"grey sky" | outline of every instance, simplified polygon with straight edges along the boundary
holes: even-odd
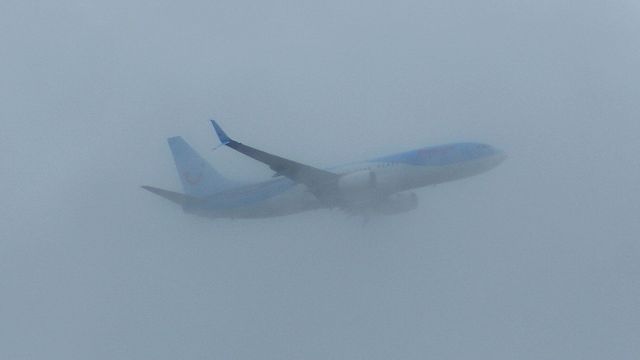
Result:
[[[426,359],[637,359],[640,354],[640,160],[640,70],[640,6],[634,1],[395,1],[214,2],[122,1],[100,2],[0,1],[0,165],[3,205],[0,209],[0,359],[205,359],[218,358],[243,359]],[[206,121],[216,117],[230,134],[244,142],[318,167],[430,144],[467,140],[487,142],[509,152],[509,161],[483,176],[419,191],[421,205],[417,211],[374,221],[365,228],[338,212],[322,211],[269,220],[213,221],[185,216],[179,209],[137,188],[142,183],[178,190],[179,184],[164,138],[181,134],[225,174],[259,179],[270,175],[263,167],[227,149],[210,152],[216,142]]]

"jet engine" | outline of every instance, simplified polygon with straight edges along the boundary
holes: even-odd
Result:
[[[343,175],[338,181],[338,187],[344,194],[355,193],[368,192],[376,189],[377,185],[377,179],[375,171],[364,170]]]

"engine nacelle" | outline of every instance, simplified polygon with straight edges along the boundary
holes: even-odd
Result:
[[[377,188],[377,180],[375,172],[366,170],[350,173],[346,174],[340,177],[338,181],[338,186],[341,191],[345,194],[366,192],[374,190]]]
[[[387,215],[396,214],[410,211],[418,207],[418,198],[416,194],[412,192],[407,193],[399,193],[392,195],[385,201],[380,203],[375,207],[375,211],[380,214]]]

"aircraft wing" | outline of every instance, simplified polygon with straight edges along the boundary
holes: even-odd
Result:
[[[268,153],[243,144],[231,139],[214,120],[210,120],[221,143],[241,153],[267,165],[278,175],[282,175],[298,183],[306,185],[312,193],[322,201],[331,205],[336,205],[337,198],[337,181],[340,175]]]

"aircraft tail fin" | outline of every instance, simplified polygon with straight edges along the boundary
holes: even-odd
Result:
[[[217,193],[237,186],[237,184],[227,179],[220,174],[193,149],[182,137],[176,136],[167,139],[182,185],[185,194],[194,197],[202,197]]]

